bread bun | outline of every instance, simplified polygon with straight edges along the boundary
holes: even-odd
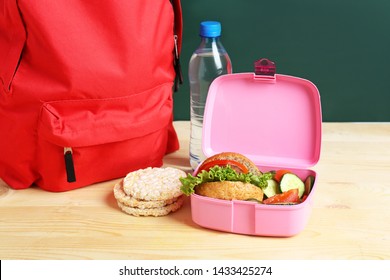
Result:
[[[201,184],[194,189],[196,194],[213,198],[227,200],[242,200],[255,199],[259,201],[263,201],[263,192],[261,188],[249,183],[246,183],[238,181],[223,181],[219,182],[209,182]]]
[[[233,152],[223,152],[218,154],[217,154],[208,158],[200,165],[199,170],[201,170],[203,165],[204,166],[213,161],[218,160],[232,160],[240,163],[245,166],[248,170],[250,172],[255,175],[261,175],[262,173],[254,163],[254,162],[245,156],[241,154]],[[230,166],[234,169],[235,169],[235,166]],[[241,171],[237,170],[235,170],[239,172]]]

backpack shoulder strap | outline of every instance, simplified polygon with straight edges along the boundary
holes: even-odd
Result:
[[[177,44],[179,54],[181,51],[182,41],[183,23],[182,14],[181,1],[179,0],[170,0],[173,6],[175,16],[175,20],[174,25],[175,31],[174,29],[175,35],[179,36],[178,37]]]
[[[182,34],[183,30],[182,13],[181,4],[180,0],[170,0],[171,3],[173,7],[174,13],[174,24],[175,46],[175,57],[174,66],[176,74],[174,84],[174,92],[178,91],[179,85],[183,83],[183,77],[180,62],[180,56],[182,44]]]

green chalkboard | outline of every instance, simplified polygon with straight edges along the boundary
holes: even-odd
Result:
[[[233,66],[233,72],[253,72],[253,61],[265,57],[276,63],[278,73],[292,75],[310,80],[318,87],[321,96],[323,121],[390,121],[390,0],[329,0],[325,1],[315,0],[198,0],[182,0],[184,30],[181,62],[185,80],[179,91],[174,94],[174,112],[176,120],[189,120],[189,100],[188,65],[191,54],[199,44],[198,27],[202,20],[216,20],[222,23],[222,41],[230,56]]]

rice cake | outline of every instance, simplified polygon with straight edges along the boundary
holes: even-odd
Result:
[[[183,171],[172,167],[160,168],[155,168],[149,167],[149,168],[137,170],[127,174],[125,178],[116,184],[113,191],[119,208],[126,213],[135,216],[163,216],[180,209],[184,202],[184,198],[180,189],[181,183],[179,179],[187,174]]]

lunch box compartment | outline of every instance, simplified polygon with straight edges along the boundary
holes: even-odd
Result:
[[[303,230],[309,219],[312,206],[312,198],[315,192],[318,176],[315,171],[308,169],[317,163],[320,157],[322,130],[322,121],[320,97],[317,87],[311,82],[305,79],[286,75],[275,74],[272,68],[274,63],[266,59],[262,59],[255,62],[255,72],[223,75],[215,79],[210,86],[206,103],[204,116],[202,146],[204,154],[208,157],[223,152],[237,152],[243,154],[253,161],[262,172],[281,169],[288,169],[297,175],[304,181],[309,174],[315,176],[315,181],[310,193],[304,202],[294,205],[267,205],[246,201],[232,201],[215,199],[194,194],[191,197],[191,208],[193,221],[203,227],[217,230],[250,235],[286,237],[295,235]]]

